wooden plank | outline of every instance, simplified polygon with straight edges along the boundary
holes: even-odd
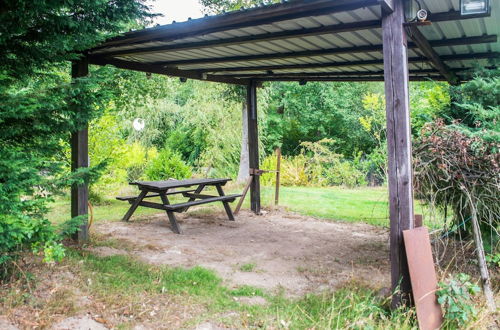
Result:
[[[278,205],[279,203],[280,182],[281,166],[281,148],[277,148],[276,150],[277,158],[276,176],[276,180],[275,185],[276,185],[275,190],[275,205]]]
[[[175,180],[153,181],[137,181],[129,183],[132,185],[137,185],[141,189],[145,188],[149,190],[161,190],[163,191],[175,188],[189,187],[203,185],[203,186],[210,185],[220,184],[224,185],[232,179],[224,178],[216,178],[214,179],[197,179]],[[194,190],[195,192],[198,188]],[[198,194],[201,190],[197,192]],[[187,190],[183,192],[188,192]]]
[[[414,220],[413,201],[412,163],[411,158],[411,135],[408,84],[409,86],[409,78],[406,36],[403,25],[405,21],[403,4],[403,0],[394,0],[394,9],[392,13],[384,12],[382,21],[383,31],[386,109],[387,123],[388,167],[390,218],[390,248],[391,270],[391,285],[394,293],[392,303],[393,308],[410,302],[411,286],[403,239],[403,230],[412,229]]]
[[[248,130],[249,158],[249,165],[250,169],[257,170],[259,169],[259,157],[258,134],[257,102],[257,82],[252,81],[247,87]],[[256,214],[260,214],[261,204],[260,197],[260,177],[253,172],[249,174],[253,177],[250,186],[250,200],[251,210]]]
[[[127,222],[133,214],[148,192],[147,190],[142,190],[139,195],[135,200],[133,200],[129,209],[122,219],[122,221]]]
[[[417,228],[422,227],[423,225],[423,216],[419,214],[415,214],[414,227]]]
[[[248,178],[243,191],[242,195],[239,200],[234,212],[235,215],[239,213],[240,210],[246,196],[253,180],[254,176],[252,175],[251,174]]]
[[[379,71],[356,71],[334,72],[306,72],[284,73],[276,73],[271,75],[263,74],[236,74],[230,76],[236,77],[240,77],[244,79],[256,79],[265,78],[269,76],[275,78],[291,78],[295,77],[302,78],[327,77],[357,76],[361,77],[368,76],[383,76],[384,72],[383,69]],[[439,71],[432,69],[425,69],[423,70],[410,70],[410,74],[417,75],[427,75],[431,74],[438,75]]]
[[[163,205],[165,208],[169,221],[171,225],[171,228],[175,233],[180,234],[182,233],[182,230],[177,222],[176,216],[175,215],[172,211],[167,209],[166,207],[170,204],[167,196],[165,192],[164,192],[160,195]]]
[[[247,85],[248,81],[234,79],[211,75],[204,75],[200,72],[189,70],[181,70],[174,68],[165,68],[164,66],[155,64],[127,61],[99,56],[90,56],[89,60],[91,64],[99,65],[103,66],[107,65],[111,65],[119,68],[143,72],[160,74],[165,75],[206,81],[242,85]]]
[[[458,84],[459,80],[455,73],[444,63],[433,47],[430,43],[421,32],[417,26],[412,24],[407,26],[407,31],[410,37],[418,47],[421,51],[429,60],[435,69],[439,71],[446,79],[449,83],[453,85]]]
[[[418,323],[421,330],[431,330],[440,329],[443,319],[441,308],[437,300],[436,291],[438,287],[428,230],[424,227],[403,231],[404,239],[410,274],[413,296],[416,307]]]
[[[148,202],[143,200],[139,204],[139,206],[156,209],[165,211],[166,209],[164,205],[159,203]]]
[[[227,200],[223,200],[222,202],[229,220],[231,221],[235,221],[234,216],[231,209],[228,201]],[[226,196],[225,195],[221,186],[220,185],[216,185],[216,188],[220,197]],[[239,197],[241,197],[240,195]],[[233,199],[232,201],[234,201]]]
[[[348,82],[360,82],[381,81],[385,81],[384,76],[380,76],[372,77],[368,76],[356,77],[350,77],[341,76],[337,77],[308,77],[307,79],[303,78],[289,78],[285,77],[281,78],[275,78],[269,77],[258,79],[254,79],[258,82],[275,81],[294,81],[299,82],[304,80],[308,81],[329,82]],[[409,76],[410,81],[429,81],[429,79],[436,81],[444,81],[445,79],[440,75],[433,76],[433,75],[427,76]]]
[[[88,185],[84,183],[78,185],[74,184],[71,188],[71,214],[72,218],[80,216],[84,218],[79,230],[74,236],[73,238],[81,244],[88,241]],[[88,145],[88,125],[80,130],[71,133],[71,170],[75,171],[81,168],[86,168],[89,166]],[[73,62],[71,73],[73,79],[88,76],[88,61],[86,57]],[[75,111],[79,111],[77,106],[75,105]]]
[[[165,209],[173,211],[176,210],[188,208],[192,206],[202,205],[204,204],[216,202],[221,202],[225,201],[228,202],[232,202],[237,198],[241,196],[242,195],[235,194],[234,195],[218,196],[191,201],[185,202],[186,203],[173,204],[165,205]]]

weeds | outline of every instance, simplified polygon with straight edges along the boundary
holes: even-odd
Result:
[[[240,266],[239,270],[243,272],[253,272],[255,270],[256,266],[256,264],[254,263],[248,263],[241,266]]]

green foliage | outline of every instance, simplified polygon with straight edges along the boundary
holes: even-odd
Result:
[[[498,146],[500,141],[500,94],[498,90],[500,86],[500,80],[495,77],[487,78],[479,77],[454,89],[452,95],[456,101],[452,109],[452,115],[460,118],[448,124],[443,120],[424,125],[419,138],[414,143],[416,190],[418,196],[432,205],[444,210],[449,206],[453,211],[455,225],[459,225],[470,218],[474,212],[481,223],[486,250],[491,251],[498,241],[497,229],[499,225],[500,201],[500,155]],[[470,233],[470,223],[461,229]]]
[[[147,13],[148,9],[142,1],[132,0],[78,0],[70,1],[40,0],[35,2],[23,0],[7,0],[2,2],[0,36],[0,72],[10,77],[18,78],[25,75],[29,75],[40,69],[47,69],[54,64],[58,65],[64,61],[77,58],[77,52],[90,48],[109,37],[146,23],[147,19],[153,16]]]
[[[243,272],[251,272],[255,270],[256,266],[256,264],[254,263],[246,263],[248,264],[244,264],[238,269]]]
[[[239,10],[243,8],[249,8],[253,6],[262,5],[267,5],[280,2],[280,0],[200,0],[200,2],[204,7],[205,11],[209,13],[222,13],[222,12]]]
[[[335,141],[328,139],[324,139],[317,142],[304,142],[300,145],[304,148],[298,156],[283,157],[281,163],[280,183],[284,186],[324,186],[343,185],[351,187],[359,185],[364,183],[364,174],[357,169],[352,161],[345,160],[342,155],[334,153],[332,149],[335,145]],[[262,168],[272,170],[276,169],[276,155],[274,154],[265,158],[263,162]],[[275,177],[274,173],[269,173],[262,176],[262,184],[267,185],[274,185]]]
[[[460,127],[488,142],[496,143],[500,143],[500,80],[497,69],[490,72],[483,72],[470,81],[457,87],[453,87],[452,94],[454,101],[451,113],[451,118],[460,121]],[[499,152],[498,145],[493,151]]]
[[[455,278],[450,276],[447,281],[439,283],[439,289],[436,293],[438,297],[438,303],[441,305],[445,312],[444,314],[447,326],[454,328],[459,328],[473,320],[476,314],[472,297],[477,294],[480,290],[479,286],[471,282],[469,275],[461,273]]]
[[[8,259],[14,258],[18,249],[29,248],[36,240],[42,244],[53,241],[56,235],[45,219],[47,196],[74,183],[88,182],[91,176],[96,173],[95,169],[84,170],[65,176],[67,160],[62,158],[65,145],[62,141],[68,141],[70,133],[82,128],[92,119],[98,117],[108,105],[114,94],[107,86],[111,86],[100,74],[102,70],[95,70],[90,77],[78,79],[71,84],[68,61],[79,58],[77,53],[112,35],[139,24],[149,17],[147,9],[139,0],[86,0],[64,1],[43,0],[39,1],[4,1],[0,13],[0,103],[0,176],[0,219],[3,229],[0,253]],[[56,259],[61,255],[58,247],[47,245],[44,249],[50,255],[48,259]],[[0,262],[0,267],[6,267],[5,262]]]
[[[124,256],[99,257],[86,253],[71,252],[69,259],[82,270],[85,279],[92,279],[90,290],[97,296],[103,296],[109,299],[122,299],[126,297],[133,300],[136,295],[156,295],[171,294],[194,298],[205,306],[205,311],[219,315],[226,311],[242,314],[241,324],[230,323],[232,327],[288,328],[293,329],[332,329],[336,328],[363,329],[385,329],[389,327],[396,327],[400,329],[412,329],[416,327],[413,309],[408,312],[401,309],[390,312],[389,299],[378,296],[374,290],[360,283],[350,283],[341,287],[333,293],[311,294],[299,299],[289,298],[282,294],[271,295],[260,289],[244,286],[231,289],[224,286],[222,280],[212,271],[199,267],[188,269],[152,266]],[[240,303],[234,298],[242,296],[261,296],[268,300],[268,304],[252,306]]]
[[[500,253],[493,253],[486,255],[485,259],[490,266],[491,267],[496,268],[500,268]]]
[[[369,152],[375,146],[369,135],[362,127],[359,118],[366,114],[361,96],[377,86],[361,83],[309,83],[304,86],[294,83],[273,83],[268,86],[268,108],[267,113],[268,121],[264,127],[263,133],[266,137],[267,146],[266,151],[271,152],[277,146],[282,145],[282,151],[284,155],[297,155],[300,151],[300,143],[305,141],[314,142],[327,138],[342,142],[337,145],[336,151],[350,158],[359,151]]]
[[[179,179],[177,180],[190,178],[192,174],[190,167],[182,160],[179,154],[174,152],[166,146],[165,148],[161,150],[156,158],[152,160],[149,166],[146,170],[146,175],[149,180],[158,180]]]

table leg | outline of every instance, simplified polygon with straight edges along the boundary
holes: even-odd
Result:
[[[123,221],[127,222],[133,214],[139,205],[140,203],[144,198],[147,194],[149,192],[145,190],[141,190],[141,192],[139,195],[134,201],[125,215],[122,220]]]
[[[180,234],[182,233],[181,229],[177,222],[174,212],[170,211],[166,211],[168,217],[170,222],[171,226],[172,229],[175,233]],[[164,205],[168,205],[170,204],[168,199],[166,195],[166,193],[160,193],[160,195],[162,202]]]
[[[232,211],[228,202],[226,201],[221,202],[223,203],[225,210],[230,221],[235,221]],[[219,196],[224,196],[224,193],[222,188],[220,184],[215,184],[216,188],[219,194]]]

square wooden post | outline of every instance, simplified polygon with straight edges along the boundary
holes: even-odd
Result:
[[[385,88],[387,123],[388,163],[388,169],[390,216],[390,243],[391,281],[393,293],[398,287],[399,291],[393,296],[392,306],[396,307],[410,302],[411,292],[411,286],[403,238],[403,230],[412,229],[414,224],[411,141],[410,112],[409,105],[409,78],[406,34],[403,25],[405,19],[404,15],[403,0],[392,0],[392,11],[383,8],[382,26],[383,30],[383,47]]]
[[[250,173],[253,177],[250,188],[250,196],[251,210],[256,214],[260,214],[261,205],[260,200],[260,176],[254,171],[259,169],[259,154],[258,137],[257,104],[257,85],[255,81],[252,81],[247,87],[247,104],[248,126],[248,139],[249,161]]]
[[[74,235],[74,239],[81,243],[88,241],[88,184],[75,185],[71,186],[71,217],[84,216],[85,218],[80,228],[79,232]],[[89,166],[88,145],[88,125],[80,130],[71,134],[71,167],[72,171]],[[73,79],[86,76],[88,75],[88,61],[85,57],[81,59],[73,62],[71,74]],[[79,111],[78,110],[75,106],[75,111]]]

